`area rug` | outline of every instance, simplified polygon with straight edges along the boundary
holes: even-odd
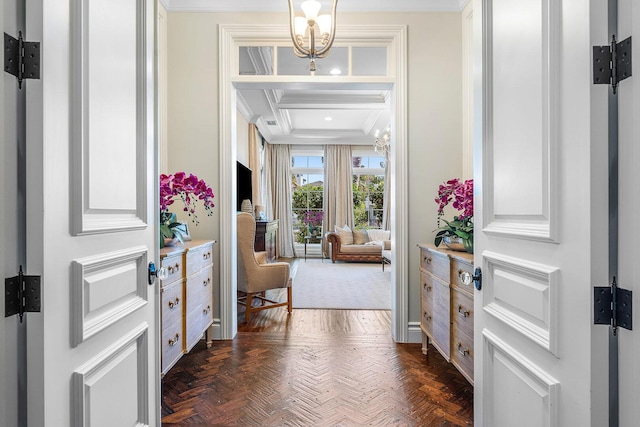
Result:
[[[321,263],[317,260],[311,260],[298,262],[293,284],[293,308],[341,309],[370,309],[375,310],[391,308],[391,269],[386,266],[384,273],[380,263],[335,263],[327,262]]]

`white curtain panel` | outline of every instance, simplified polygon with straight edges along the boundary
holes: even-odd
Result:
[[[335,225],[342,226],[347,225],[352,229],[354,223],[353,200],[353,183],[352,160],[352,151],[350,146],[344,145],[326,145],[324,151],[324,159],[325,163],[324,174],[324,209],[323,229],[325,232],[334,230]],[[327,241],[323,238],[323,252],[327,257],[329,254],[329,246]]]
[[[274,218],[273,199],[273,193],[271,173],[271,165],[270,167],[271,159],[271,144],[265,142],[264,155],[263,184],[263,199],[264,211],[268,220]]]
[[[278,242],[278,255],[281,257],[294,257],[292,219],[291,192],[291,163],[290,146],[282,144],[265,144],[266,154],[265,164],[266,192],[266,199],[267,219],[279,219],[277,238]]]
[[[263,205],[262,200],[261,172],[260,157],[262,138],[255,124],[251,123],[249,125],[249,167],[252,171],[252,202],[254,207]]]
[[[390,165],[389,152],[385,152],[384,184],[383,203],[383,207],[382,230],[390,230],[390,202],[391,198],[390,189]]]

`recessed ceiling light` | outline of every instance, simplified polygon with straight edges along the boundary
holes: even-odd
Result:
[[[332,121],[332,117],[328,116],[326,118],[325,116],[325,121]]]
[[[337,68],[334,68],[330,70],[330,74],[333,75],[338,75],[342,74],[342,72],[341,70]]]

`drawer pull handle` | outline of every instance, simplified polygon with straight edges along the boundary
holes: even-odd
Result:
[[[169,346],[175,346],[179,340],[179,336],[180,337],[178,333],[177,332],[174,339],[169,339],[168,342]]]
[[[461,305],[459,305],[458,308],[458,314],[465,318],[469,317],[470,313],[470,311],[463,309],[465,308]]]
[[[172,309],[176,307],[179,303],[180,300],[177,296],[174,301],[169,301],[168,304],[169,308]]]
[[[169,274],[173,274],[174,270],[172,266],[169,266],[167,269]]]
[[[210,258],[211,257],[211,253],[209,252],[205,253],[203,253],[203,259],[206,260]]]
[[[206,286],[204,287],[208,286],[209,282],[210,284],[211,279],[209,278],[206,279],[208,280],[203,280],[203,286]]]
[[[463,349],[462,345],[463,344],[459,343],[457,349],[458,353],[462,355],[464,357],[468,356],[470,353],[471,352],[467,349]]]
[[[207,315],[211,310],[211,307],[209,306],[208,305],[206,309],[203,309],[203,315]]]
[[[424,289],[428,292],[430,292],[432,289],[432,287],[427,285],[427,283],[424,283]]]
[[[169,274],[173,274],[173,273],[178,271],[179,269],[179,264],[176,263],[175,266],[169,266],[167,269],[169,273]]]
[[[425,260],[426,264],[431,264],[432,260],[432,258],[430,257],[424,257],[424,262]]]
[[[431,321],[432,317],[433,316],[427,315],[429,314],[425,312],[424,314],[424,318],[428,321]]]

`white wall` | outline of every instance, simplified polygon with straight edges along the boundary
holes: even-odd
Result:
[[[409,237],[407,252],[409,256],[409,321],[415,325],[420,321],[419,259],[416,243],[431,242],[436,224],[436,206],[434,200],[439,183],[462,174],[462,110],[461,13],[344,13],[339,15],[339,24],[402,24],[408,26],[408,113]],[[171,12],[168,19],[169,131],[169,164],[171,170],[187,170],[206,180],[216,191],[219,159],[218,122],[218,24],[287,23],[287,14],[275,13],[205,13]],[[211,218],[200,214],[201,224],[190,229],[195,238],[217,238],[220,228],[218,211]],[[230,200],[216,200],[216,205],[229,204]]]
[[[167,108],[168,104],[167,83],[167,68],[168,64],[167,59],[167,11],[161,3],[158,3],[158,98],[159,118],[158,133],[160,160],[160,173],[166,174],[170,173],[168,169],[168,125]]]
[[[239,111],[237,114],[237,126],[236,124],[237,132],[237,160],[241,163],[247,167],[249,167],[249,124]]]
[[[464,180],[473,178],[473,2],[468,2],[461,14],[462,38],[462,50],[461,54],[462,66],[462,177]]]

